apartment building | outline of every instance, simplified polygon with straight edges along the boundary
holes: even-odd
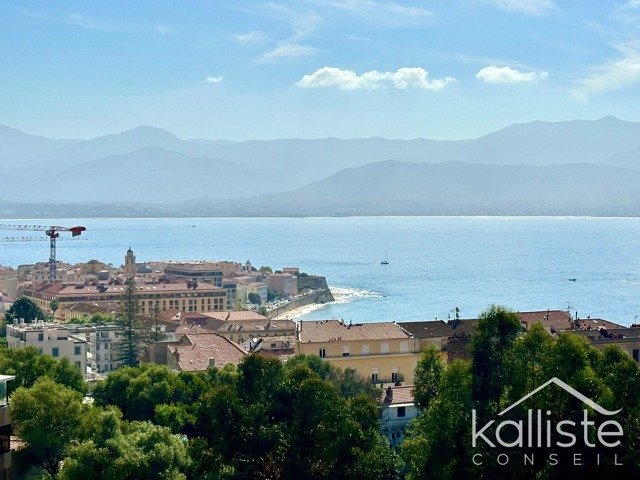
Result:
[[[18,349],[30,346],[34,347],[44,354],[49,355],[57,359],[65,358],[78,368],[83,375],[87,374],[88,343],[85,339],[71,333],[68,328],[59,324],[41,322],[27,323],[19,322],[7,325],[6,329],[7,343],[8,348],[14,348]]]
[[[94,324],[84,325],[68,324],[66,327],[73,335],[83,339],[88,343],[88,350],[87,360],[90,371],[98,373],[107,373],[118,368],[125,363],[118,356],[118,346],[121,341],[119,333],[120,329],[118,325],[114,324]]]
[[[419,412],[418,406],[415,404],[413,392],[413,385],[405,385],[401,386],[389,385],[383,390],[380,402],[380,428],[381,434],[387,437],[390,445],[394,448],[398,446],[404,439],[406,427],[411,420],[418,416]]]
[[[221,311],[226,309],[226,290],[206,283],[189,281],[172,283],[145,283],[136,285],[136,295],[140,304],[140,314],[150,315],[153,311],[156,302],[162,311],[173,308],[186,312],[198,312]],[[59,301],[61,310],[70,304],[81,302],[117,302],[121,301],[127,287],[116,283],[108,284],[89,285],[82,283],[43,282],[26,287],[23,291],[23,295],[31,299],[46,312],[50,312],[50,303],[54,298]]]
[[[297,277],[289,273],[275,273],[268,276],[267,280],[268,288],[275,291],[280,295],[287,296],[293,296],[297,294]]]
[[[393,382],[413,383],[413,374],[420,352],[413,336],[394,322],[365,323],[359,324],[346,323],[341,320],[323,320],[321,321],[300,321],[298,329],[296,347],[296,354],[317,355],[339,368],[354,370],[362,377],[370,380],[374,383]]]
[[[212,262],[199,262],[185,263],[171,262],[164,267],[164,273],[168,278],[176,280],[180,279],[185,280],[189,280],[208,283],[217,287],[222,287],[223,279],[223,272],[221,267]]]
[[[11,426],[10,409],[7,392],[7,383],[15,378],[15,376],[9,375],[0,375],[0,480],[9,480],[11,477],[12,455],[11,448]]]

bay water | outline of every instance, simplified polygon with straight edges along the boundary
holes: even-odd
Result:
[[[490,304],[497,303],[516,310],[568,309],[582,317],[599,317],[626,324],[632,324],[640,313],[640,218],[533,217],[347,217],[339,218],[58,219],[2,220],[3,224],[82,225],[88,229],[78,240],[58,242],[58,259],[72,263],[94,259],[121,266],[127,248],[133,248],[138,262],[157,260],[216,260],[251,261],[254,266],[270,265],[274,270],[296,265],[304,272],[326,276],[329,284],[336,292],[338,301],[305,311],[303,319],[341,318],[355,322],[391,320],[446,319],[457,306],[463,318],[473,318]],[[0,264],[11,266],[48,260],[48,242],[0,243]],[[3,236],[27,235],[44,236],[42,232],[21,232],[1,231]],[[380,265],[386,254],[389,265]]]

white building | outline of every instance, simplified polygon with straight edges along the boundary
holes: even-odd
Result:
[[[394,386],[390,385],[383,391],[380,403],[381,413],[381,419],[380,426],[382,435],[386,436],[390,444],[393,448],[397,447],[404,439],[405,429],[408,423],[419,414],[418,408],[414,401],[412,385],[402,386]]]
[[[37,348],[41,353],[49,355],[57,359],[66,358],[81,371],[83,375],[87,375],[88,342],[84,339],[71,333],[66,327],[58,324],[41,322],[27,323],[19,321],[16,323],[7,325],[7,342],[8,348],[23,348],[30,346]]]
[[[260,282],[253,283],[243,284],[238,284],[236,288],[236,295],[237,301],[240,305],[244,306],[250,304],[248,297],[249,293],[253,293],[257,294],[260,298],[261,304],[265,304],[268,299],[268,289],[267,284]]]
[[[118,334],[119,327],[115,324],[87,324],[79,325],[69,324],[65,326],[76,336],[85,340],[88,344],[89,349],[88,356],[88,365],[91,371],[97,373],[108,373],[122,366],[124,362],[118,358],[117,349],[117,345],[120,341]]]
[[[281,295],[286,296],[293,296],[297,294],[297,277],[289,273],[275,273],[268,276],[268,287],[276,292]]]

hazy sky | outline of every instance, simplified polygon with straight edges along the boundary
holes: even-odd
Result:
[[[384,0],[216,1],[212,0],[42,1],[0,2],[0,122],[31,133],[57,137],[90,137],[147,124],[163,127],[182,137],[247,139],[385,136],[399,138],[421,137],[454,139],[476,137],[515,122],[592,118],[614,115],[627,120],[640,120],[640,0],[609,2],[597,0],[442,0],[390,1]]]

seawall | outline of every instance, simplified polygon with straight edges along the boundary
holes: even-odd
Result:
[[[274,318],[284,314],[289,311],[315,303],[325,303],[334,301],[334,298],[329,289],[327,288],[313,292],[291,301],[286,304],[268,311],[268,318]]]

